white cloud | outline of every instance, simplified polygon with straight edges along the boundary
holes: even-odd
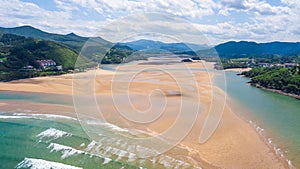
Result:
[[[12,0],[10,1],[5,1],[1,2],[0,11],[0,20],[1,26],[8,27],[12,27],[26,25],[31,25],[40,29],[50,32],[66,34],[67,33],[74,32],[78,33],[82,35],[90,35],[94,33],[99,27],[99,25],[103,25],[103,21],[92,21],[78,20],[74,20],[72,16],[72,11],[68,10],[54,11],[49,11],[44,9],[33,3],[25,2],[18,0]]]
[[[100,31],[100,28],[110,23],[128,15],[139,14],[147,12],[167,13],[185,18],[196,23],[191,23],[194,25],[214,43],[218,43],[231,40],[277,41],[275,40],[290,41],[299,41],[300,37],[300,1],[296,0],[281,0],[281,5],[273,5],[267,0],[54,0],[57,10],[52,11],[44,9],[33,3],[23,2],[20,0],[13,0],[9,1],[1,0],[0,13],[0,20],[1,26],[10,27],[24,25],[30,25],[46,31],[66,34],[67,33],[74,32],[80,35],[91,36]],[[154,32],[158,24],[160,24],[160,32],[164,26],[166,30],[179,33],[196,41],[191,35],[192,32],[187,35],[188,27],[173,22],[163,21],[161,18],[150,24],[145,22],[130,25],[137,30],[144,31],[151,28]],[[100,19],[90,16],[92,12],[99,13]],[[238,14],[243,14],[244,20]],[[216,18],[223,16],[220,20]],[[134,23],[134,21],[126,21]]]
[[[212,6],[215,4],[213,0],[194,0],[196,1],[188,0],[175,1],[173,0],[115,0],[98,0],[100,1],[92,0],[55,0],[60,4],[68,4],[79,5],[83,7],[93,9],[91,10],[96,10],[100,13],[108,17],[117,17],[124,16],[121,14],[126,13],[151,12],[161,12],[165,13],[166,12],[171,14],[188,18],[201,18],[204,16],[213,15],[214,13]]]
[[[253,13],[257,15],[275,15],[279,14],[286,13],[289,11],[289,8],[285,6],[273,6],[265,1],[257,0],[223,0],[219,1],[219,8],[220,12],[219,13],[227,16],[232,11],[242,11],[248,13]]]

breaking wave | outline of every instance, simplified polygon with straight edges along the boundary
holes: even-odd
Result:
[[[44,139],[46,139],[46,143],[47,143],[62,137],[68,137],[72,136],[72,134],[67,132],[63,131],[53,128],[50,128],[40,133],[35,137],[38,137],[39,138],[39,142],[40,142]]]
[[[35,114],[19,113],[14,113],[12,114],[2,114],[0,115],[0,119],[42,119],[40,120],[49,119],[63,119],[72,120],[76,120],[78,119],[66,116],[61,115],[47,114]]]
[[[39,159],[29,158],[25,158],[24,160],[17,164],[15,168],[20,169],[24,168],[39,169],[82,169],[82,168],[65,164],[61,163],[55,162]]]

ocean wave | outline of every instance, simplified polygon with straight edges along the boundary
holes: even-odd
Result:
[[[88,144],[85,150],[86,151],[92,152],[96,154],[101,154],[108,157],[112,157],[112,156],[116,157],[116,161],[123,160],[127,160],[127,162],[132,162],[136,160],[137,156],[135,153],[133,153],[136,149],[136,145],[129,145],[124,141],[119,140],[112,138],[103,138],[97,142],[96,141],[92,141],[89,145]],[[119,143],[123,142],[122,143],[122,144]],[[121,145],[123,146],[118,146]]]
[[[31,117],[41,119],[62,119],[73,120],[77,121],[77,119],[72,117],[62,115],[48,114],[34,114],[18,113],[13,113],[14,116],[18,116]]]
[[[107,157],[105,157],[101,155],[95,154],[82,150],[80,150],[67,146],[55,143],[52,143],[46,148],[51,149],[50,152],[62,152],[62,154],[61,158],[63,159],[67,158],[71,156],[83,154],[81,155],[88,155],[90,157],[98,157],[104,160],[105,161],[101,164],[107,164],[112,161],[112,159]]]
[[[104,122],[91,121],[87,121],[87,124],[92,125],[99,125],[105,128],[107,128],[115,131],[122,132],[129,132],[129,130],[127,129],[122,128],[118,126],[114,125],[110,123]]]
[[[56,162],[48,161],[42,159],[26,158],[24,160],[17,164],[15,168],[19,169],[23,168],[40,169],[82,169],[82,168],[65,164]]]
[[[101,154],[105,156],[111,157],[115,157],[117,161],[122,160],[128,162],[136,162],[137,164],[144,165],[146,162],[151,163],[154,165],[156,164],[161,165],[165,168],[173,168],[177,169],[192,168],[190,167],[195,168],[197,167],[193,166],[187,162],[173,158],[173,157],[165,155],[162,154],[154,157],[145,159],[143,158],[139,158],[134,152],[138,151],[139,153],[144,152],[153,152],[157,153],[156,150],[152,149],[140,145],[136,145],[125,143],[127,142],[122,141],[122,148],[124,149],[117,148],[115,144],[116,143],[120,142],[121,141],[113,138],[102,139],[98,141],[100,142],[93,141],[89,144],[87,146],[85,150],[86,151],[90,151],[97,154]]]
[[[10,114],[2,114],[0,115],[0,119],[38,119],[42,120],[47,119],[61,119],[74,120],[78,121],[76,120],[78,119],[70,117],[61,115],[47,114],[35,114],[19,113],[13,113],[12,115]]]
[[[55,143],[51,143],[47,148],[51,149],[50,153],[51,152],[55,151],[56,152],[61,151],[62,153],[62,154],[61,158],[64,159],[70,156],[82,154],[86,154],[87,153],[81,150],[78,150],[68,146],[62,145]]]
[[[154,158],[153,157],[152,161],[157,161],[157,163],[162,165],[166,168],[182,169],[189,168],[201,169],[201,167],[192,166],[192,165],[188,163],[181,160],[176,159],[167,155],[161,155],[161,156],[156,159]]]
[[[41,140],[43,139],[47,139],[46,143],[47,143],[62,137],[68,137],[72,136],[72,134],[67,132],[63,131],[53,128],[50,128],[40,133],[35,137],[38,137],[40,139],[39,142],[43,141]]]
[[[33,117],[20,116],[16,116],[4,115],[0,115],[0,119],[27,119],[25,118],[29,119]]]

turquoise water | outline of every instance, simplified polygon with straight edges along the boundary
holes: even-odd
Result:
[[[6,169],[15,168],[18,164],[24,160],[26,164],[26,159],[42,159],[51,162],[61,163],[58,168],[62,168],[62,164],[84,168],[119,168],[123,167],[128,168],[139,168],[136,166],[111,160],[109,163],[104,165],[105,158],[100,157],[84,151],[86,148],[91,142],[91,141],[81,128],[77,121],[73,120],[61,119],[50,120],[42,119],[35,119],[13,118],[8,114],[2,114],[0,120],[0,137],[1,135],[0,144],[0,168]],[[45,168],[46,163],[44,164],[37,164],[31,167],[36,167]],[[22,165],[18,168],[31,168]],[[60,133],[66,133],[61,135]]]
[[[267,142],[271,143],[276,147],[276,151],[282,153],[286,157],[291,160],[293,165],[300,168],[300,101],[290,97],[271,92],[256,88],[246,83],[250,80],[244,77],[238,76],[233,72],[226,72],[227,88],[227,92],[230,98],[231,98],[241,106],[245,109],[237,108],[233,107],[234,111],[238,113],[242,116],[256,124],[256,130],[268,138]]]
[[[174,157],[164,154],[145,159],[136,156],[133,152],[138,151],[142,153],[153,152],[156,150],[151,149],[151,145],[138,145],[134,142],[132,143],[120,136],[127,135],[132,135],[131,131],[119,127],[108,123],[104,123],[90,124],[89,135],[97,135],[100,140],[93,141],[84,131],[79,123],[76,119],[64,116],[47,114],[39,114],[36,111],[33,115],[20,112],[16,113],[5,113],[0,111],[0,168],[40,168],[45,169],[76,168],[84,168],[91,169],[102,168],[117,169],[122,168],[126,169],[137,168],[165,168],[169,166],[173,167],[178,166],[181,168],[195,168],[184,160],[189,160],[184,157]],[[0,101],[28,101],[41,103],[58,104],[71,104],[70,96],[52,95],[37,93],[9,92],[0,92]],[[137,131],[134,134],[135,138],[140,136]],[[146,136],[142,133],[142,137]],[[65,97],[69,99],[64,100]],[[182,150],[175,150],[180,152]]]
[[[29,92],[19,92],[5,91],[1,91],[0,94],[0,102],[1,100],[12,101],[30,101],[38,103],[53,104],[69,105],[72,106],[73,104],[71,95],[53,94],[49,94]]]

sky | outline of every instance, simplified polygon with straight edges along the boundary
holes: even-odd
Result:
[[[187,32],[191,32],[187,39],[191,39],[190,43],[198,43],[192,37],[197,32],[189,31],[188,27],[193,27],[206,38],[209,44],[219,44],[228,41],[254,41],[259,42],[282,41],[287,41],[291,42],[300,41],[300,0],[0,0],[0,27],[15,27],[25,25],[29,25],[48,32],[54,33],[67,34],[72,32],[82,36],[94,36],[101,31],[105,37],[103,30],[113,24],[123,23],[123,27],[118,29],[124,30],[127,22],[133,22],[128,25],[139,25],[139,32],[143,28],[152,27],[148,25],[143,27],[145,20],[132,20],[145,13],[155,13],[177,17],[186,21],[185,30],[178,31],[178,25],[176,19],[170,21],[155,19],[155,24],[163,24],[158,29],[166,29],[174,34],[187,34]]]

